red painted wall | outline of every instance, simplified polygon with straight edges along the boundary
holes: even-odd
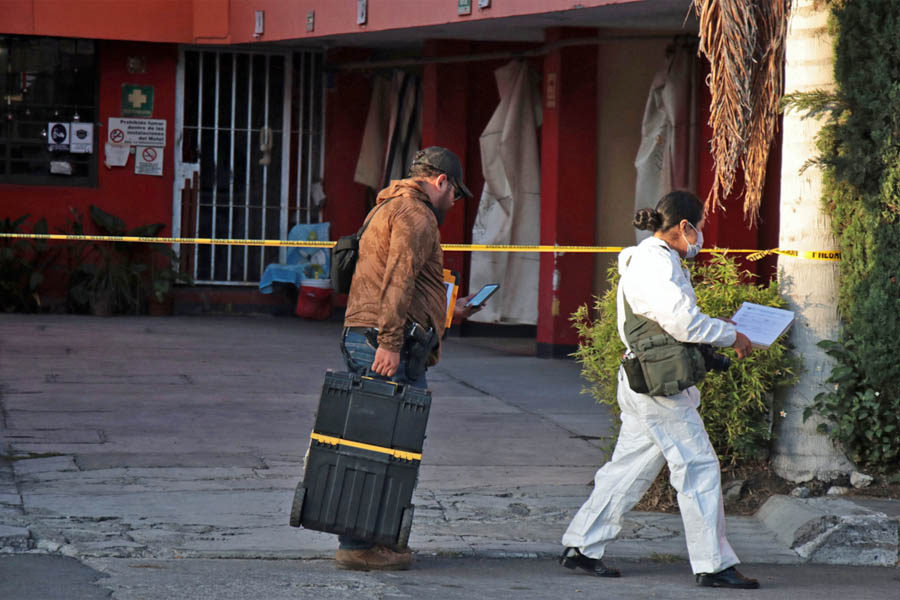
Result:
[[[0,0],[0,15],[2,15],[2,22],[0,22],[0,31],[5,33],[26,35],[34,33],[34,11],[33,0]]]
[[[178,53],[175,45],[111,42],[99,42],[98,47],[100,81],[99,86],[99,125],[95,153],[99,162],[97,187],[0,185],[0,216],[17,217],[27,213],[34,219],[46,217],[52,233],[65,226],[72,206],[83,214],[89,232],[93,232],[87,208],[93,204],[123,219],[128,227],[151,223],[163,223],[167,226],[161,235],[171,235],[173,188],[173,161],[176,71]],[[121,85],[128,83],[154,86],[154,118],[165,119],[167,123],[167,143],[164,156],[164,171],[161,177],[134,174],[134,157],[130,157],[127,166],[108,169],[103,166],[103,150],[109,117],[121,116]],[[129,74],[126,69],[126,58],[133,55],[146,58],[146,74]]]
[[[737,172],[732,192],[723,201],[723,206],[708,214],[704,234],[706,248],[758,249],[775,248],[778,242],[780,204],[781,138],[780,126],[769,155],[762,203],[757,224],[751,228],[743,213],[744,175],[742,169]],[[704,62],[704,71],[698,82],[698,138],[700,142],[698,146],[698,193],[704,201],[713,184],[714,164],[708,143],[712,135],[712,131],[708,124],[710,101],[710,92],[705,83],[705,76],[708,71],[708,63]],[[775,275],[775,258],[758,261],[749,261],[744,258],[746,254],[737,255],[741,267],[767,280]]]
[[[193,40],[194,2],[179,0],[144,0],[136,1],[102,0],[0,0],[0,32],[52,36],[166,42],[189,42]],[[201,0],[201,4],[208,6],[215,3],[214,14],[201,13],[205,17],[227,22],[229,0]]]
[[[357,25],[356,2],[327,0],[0,0],[0,32],[38,35],[184,43],[240,43],[312,38],[413,27],[431,26],[478,20],[561,11],[568,11],[640,0],[585,0],[575,3],[570,0],[497,0],[488,9],[480,9],[474,0],[471,15],[458,15],[457,3],[451,0],[368,0],[368,23]],[[256,10],[265,10],[265,34],[258,39],[253,36]],[[315,11],[315,28],[310,33],[306,31],[307,14]]]
[[[324,220],[331,222],[331,239],[357,232],[366,214],[368,190],[366,186],[354,182],[353,178],[361,146],[371,93],[371,85],[369,77],[361,71],[336,72],[330,78],[331,86],[326,89],[326,114],[324,178],[323,184],[327,200],[323,212]],[[367,51],[340,50],[330,52],[326,58],[330,62],[361,60],[367,55]]]
[[[204,42],[219,43],[229,41],[230,25],[230,0],[193,0],[193,37],[195,42],[200,43]],[[188,4],[186,1],[179,4]]]
[[[466,62],[445,64],[429,64],[424,67],[423,88],[422,147],[442,146],[450,149],[458,156],[462,165],[469,165],[469,139],[473,134],[468,127],[469,66]],[[462,243],[471,238],[471,230],[466,231],[466,208],[477,202],[477,197],[472,199],[459,200],[447,215],[440,229],[442,243]],[[439,56],[462,55],[469,53],[470,47],[469,42],[449,41],[428,41],[425,46],[424,56]],[[467,258],[463,252],[445,252],[444,257],[444,267],[465,275]],[[464,174],[467,179],[471,169],[466,168]],[[480,190],[469,188],[480,197]]]
[[[265,10],[265,32],[259,41],[269,41],[298,38],[303,39],[354,33],[361,33],[409,27],[432,26],[478,20],[562,11],[569,11],[612,4],[620,4],[638,0],[583,0],[576,2],[569,0],[494,0],[488,9],[478,9],[477,0],[472,0],[472,14],[459,16],[455,0],[368,0],[368,21],[364,26],[357,25],[356,2],[349,0],[339,1],[306,0],[231,0],[231,40],[236,43],[253,42],[254,11]],[[315,26],[312,32],[305,31],[308,12],[315,11]]]

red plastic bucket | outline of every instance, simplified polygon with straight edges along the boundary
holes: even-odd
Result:
[[[321,280],[304,280],[303,284],[299,287],[297,304],[295,314],[300,317],[317,320],[329,319],[333,311],[333,292],[329,278]]]

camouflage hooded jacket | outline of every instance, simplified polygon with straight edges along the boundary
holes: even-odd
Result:
[[[374,215],[360,241],[358,260],[350,289],[344,326],[378,327],[378,346],[397,352],[403,348],[405,323],[412,321],[434,328],[442,336],[446,315],[446,294],[443,279],[442,253],[437,220],[427,195],[414,179],[394,180],[378,194]],[[428,364],[437,363],[440,352],[436,349]],[[377,207],[390,199],[387,205]]]

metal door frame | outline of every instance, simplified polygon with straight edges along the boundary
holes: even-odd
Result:
[[[321,181],[324,168],[325,89],[323,84],[316,85],[313,77],[322,75],[320,58],[317,69],[313,68],[314,55],[307,60],[307,55],[321,54],[321,51],[298,51],[299,86],[311,85],[310,99],[319,88],[321,115],[314,115],[315,105],[303,107],[304,96],[302,86],[298,91],[296,171],[292,172],[291,144],[295,131],[291,127],[293,117],[292,94],[294,90],[294,52],[290,50],[249,50],[211,46],[180,46],[176,80],[176,95],[174,160],[175,176],[173,186],[172,227],[174,237],[192,237],[196,232],[182,230],[182,191],[185,187],[185,180],[192,180],[194,173],[199,171],[201,163],[183,163],[185,94],[185,56],[187,52],[214,52],[216,57],[216,95],[214,124],[218,124],[219,98],[220,88],[218,79],[221,58],[230,56],[232,60],[232,79],[230,167],[233,173],[234,161],[236,63],[238,54],[250,56],[249,74],[252,85],[254,55],[279,56],[284,59],[283,107],[281,153],[281,180],[279,206],[279,239],[287,239],[290,210],[295,210],[298,223],[303,206],[301,195],[305,188],[307,219],[313,214],[312,185],[315,181]],[[259,281],[248,280],[248,257],[244,255],[243,281],[215,281],[215,251],[211,256],[210,279],[196,281],[205,284],[240,286],[255,286]],[[246,189],[249,189],[251,153],[250,149],[254,132],[251,120],[253,98],[251,93],[248,100]],[[262,237],[266,238],[265,225],[266,183],[269,169],[265,167],[263,172],[262,199]],[[312,151],[315,135],[319,136],[319,157],[318,172],[314,174]],[[246,218],[243,232],[231,231],[232,224],[229,219],[229,237],[242,239],[248,237],[249,218]],[[198,148],[202,141],[202,92],[198,108]],[[304,110],[308,111],[310,130],[305,149],[303,122]],[[197,244],[185,251],[194,252],[192,277],[197,274]],[[217,164],[219,129],[216,125],[213,162]],[[267,116],[272,100],[268,84],[266,88],[265,110]],[[233,210],[233,191],[234,179],[229,181],[230,192],[228,210]],[[260,255],[260,274],[267,262],[263,251]],[[296,184],[296,192],[293,205],[290,196],[292,182]],[[306,160],[306,186],[302,185],[304,156]],[[231,255],[229,251],[226,273],[231,274]],[[284,261],[286,249],[280,248],[279,261]],[[312,126],[317,116],[319,121],[318,133]],[[266,66],[266,78],[271,73],[267,57]],[[316,211],[315,219],[321,221],[321,211]],[[215,237],[215,218],[210,233]],[[204,60],[199,66],[202,79]],[[181,253],[180,245],[175,245],[176,252]],[[308,61],[310,65],[309,74],[305,67]],[[217,190],[213,188],[213,199]]]

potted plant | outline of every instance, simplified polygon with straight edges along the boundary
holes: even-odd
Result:
[[[4,312],[19,311],[30,312],[44,309],[40,292],[40,288],[45,278],[44,273],[52,268],[58,251],[50,247],[46,239],[31,240],[11,238],[1,238],[0,243],[0,311]],[[25,215],[16,219],[6,217],[0,221],[0,232],[18,234],[30,216]],[[32,231],[36,234],[48,234],[47,220],[41,218],[33,224]]]
[[[70,297],[76,308],[100,315],[123,313],[139,314],[146,305],[150,311],[154,300],[165,304],[174,283],[192,283],[189,277],[172,268],[176,255],[166,244],[140,244],[128,242],[89,242],[79,241],[70,247]],[[165,226],[161,223],[143,225],[128,230],[121,219],[95,206],[90,206],[90,217],[101,234],[113,236],[156,237]],[[81,215],[73,209],[74,221],[70,224],[74,235],[84,235]],[[165,264],[160,266],[159,254],[165,258]]]
[[[88,307],[89,311],[96,316],[107,316],[121,312],[129,312],[136,309],[138,302],[135,292],[142,273],[147,269],[145,264],[127,262],[109,248],[98,246],[96,250],[99,258],[96,262],[89,262],[79,265],[73,274],[69,290],[72,299],[79,305]]]

